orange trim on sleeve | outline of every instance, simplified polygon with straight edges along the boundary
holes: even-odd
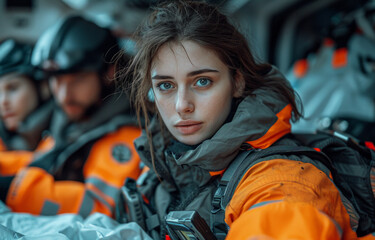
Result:
[[[339,48],[341,49],[336,49],[333,54],[332,60],[332,64],[333,68],[338,68],[343,67],[347,65],[348,57],[348,49],[346,48]]]
[[[54,138],[53,140],[52,136],[48,136],[48,137],[43,138],[39,143],[36,149],[35,150],[35,151],[42,152],[46,152],[52,149],[55,143]]]
[[[224,170],[210,172],[208,173],[212,176],[221,175],[224,173],[226,169],[222,169]]]
[[[278,113],[276,115],[278,118],[276,122],[267,132],[267,133],[260,138],[256,140],[250,141],[246,142],[255,148],[262,149],[268,148],[270,146],[279,139],[285,135],[291,132],[291,127],[290,120],[291,116],[292,108],[290,104],[286,106]]]

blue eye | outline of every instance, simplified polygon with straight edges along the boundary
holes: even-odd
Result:
[[[197,86],[204,87],[210,85],[212,81],[210,79],[206,78],[200,78],[196,83]]]
[[[157,88],[160,89],[162,91],[166,91],[171,89],[172,87],[173,89],[173,85],[171,83],[167,82],[163,82],[159,84],[158,83]]]

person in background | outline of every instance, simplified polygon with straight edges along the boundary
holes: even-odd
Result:
[[[15,173],[20,168],[28,164],[32,161],[34,152],[40,154],[49,150],[53,147],[54,141],[46,135],[46,130],[48,129],[54,105],[50,97],[48,87],[41,71],[39,71],[31,65],[32,44],[27,44],[10,38],[0,42],[0,149],[0,175],[3,176]]]
[[[43,155],[37,155],[28,166],[19,170],[16,174],[1,181],[1,199],[13,212],[26,212],[38,215],[52,215],[66,213],[74,213],[85,217],[95,212],[100,212],[111,217],[115,216],[114,208],[119,200],[121,187],[127,177],[137,178],[141,170],[140,160],[133,146],[134,139],[140,135],[141,131],[138,127],[126,94],[114,92],[115,82],[113,81],[115,69],[114,59],[119,50],[117,40],[108,29],[100,27],[93,22],[78,16],[69,16],[56,23],[44,33],[36,43],[32,56],[32,64],[47,74],[51,92],[57,106],[53,112],[50,128],[50,134],[55,142],[54,148]],[[127,61],[124,57],[118,61]]]
[[[31,59],[32,45],[22,43],[13,39],[6,39],[0,43],[0,115],[1,119],[0,132],[1,140],[0,151],[21,150],[28,150],[32,151],[41,148],[42,133],[48,126],[50,117],[52,110],[52,106],[47,89],[42,80],[43,75],[31,65]]]
[[[144,219],[151,222],[144,227],[156,239],[167,239],[171,231],[167,232],[165,217],[175,211],[195,211],[201,216],[218,239],[357,239],[351,227],[349,214],[341,199],[339,189],[333,184],[328,168],[319,161],[303,155],[286,156],[278,153],[252,162],[252,157],[271,146],[300,146],[299,142],[291,136],[291,121],[296,120],[301,116],[295,94],[288,82],[273,66],[255,60],[245,38],[217,8],[201,2],[180,0],[163,3],[156,7],[145,24],[141,25],[136,33],[138,51],[128,69],[132,74],[131,95],[138,113],[145,117],[145,127],[143,135],[134,142],[142,161],[151,169],[138,179],[139,192],[146,198],[145,205],[149,211]],[[213,198],[216,194],[222,174],[233,161],[243,155],[243,151],[250,151],[243,160],[247,168],[221,218],[213,216]],[[180,235],[189,236],[193,234],[180,226]],[[148,118],[149,113],[155,113],[155,118]]]

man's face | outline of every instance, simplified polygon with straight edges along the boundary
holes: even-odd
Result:
[[[57,103],[64,111],[68,117],[72,121],[79,121],[83,119],[88,109],[99,102],[101,97],[101,86],[99,77],[96,72],[80,72],[76,73],[73,73],[57,75],[50,78],[49,82],[52,93]]]

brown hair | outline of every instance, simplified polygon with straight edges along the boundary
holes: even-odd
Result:
[[[270,64],[256,62],[245,38],[228,20],[226,16],[220,12],[217,8],[206,3],[189,1],[178,0],[164,3],[155,8],[147,21],[138,28],[135,35],[138,51],[131,64],[128,69],[131,79],[131,95],[138,117],[142,114],[145,118],[145,124],[146,132],[149,122],[147,112],[156,112],[155,104],[148,102],[148,93],[151,88],[151,74],[152,62],[158,51],[165,43],[187,41],[192,41],[212,50],[218,54],[222,61],[229,69],[232,74],[232,80],[237,73],[243,75],[245,83],[243,97],[251,94],[256,89],[261,88],[265,88],[275,92],[286,102],[290,103],[293,109],[293,120],[297,120],[301,115],[297,107],[294,91],[289,84],[284,78],[265,78],[272,68]]]

